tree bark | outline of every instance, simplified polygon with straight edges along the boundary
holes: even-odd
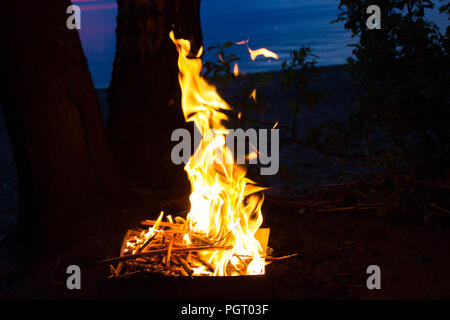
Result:
[[[100,225],[98,220],[106,205],[117,197],[117,180],[111,152],[108,146],[100,107],[77,30],[69,30],[66,25],[66,10],[71,0],[41,0],[25,5],[19,1],[0,1],[0,36],[3,45],[0,51],[0,93],[6,122],[18,174],[19,200],[19,238],[24,243],[27,255],[38,255],[40,260],[46,257],[63,255],[68,247],[89,235],[95,234]]]
[[[117,43],[113,74],[108,93],[108,100],[110,108],[107,124],[112,149],[123,173],[132,183],[158,190],[164,190],[183,187],[188,188],[189,184],[182,165],[175,166],[170,159],[171,149],[176,142],[171,142],[171,133],[178,128],[192,128],[191,124],[185,123],[181,107],[181,94],[178,81],[177,52],[175,47],[169,38],[169,31],[174,30],[177,38],[181,37],[191,40],[195,54],[202,44],[202,36],[200,22],[200,0],[118,0]]]

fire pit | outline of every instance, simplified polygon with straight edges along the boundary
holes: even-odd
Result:
[[[218,285],[224,287],[216,292],[227,292],[229,286],[230,293],[244,295],[247,299],[250,290],[252,296],[273,291],[261,288],[270,286],[268,277],[264,277],[266,264],[278,258],[271,257],[268,248],[269,229],[260,229],[263,220],[261,209],[264,198],[261,192],[265,189],[246,177],[246,168],[235,163],[233,154],[225,142],[225,136],[229,130],[221,123],[229,118],[223,111],[232,109],[219,95],[214,87],[201,77],[202,63],[200,59],[202,48],[194,58],[190,52],[191,46],[188,40],[176,39],[171,31],[170,36],[177,48],[178,54],[179,80],[182,93],[182,107],[186,122],[193,122],[202,136],[202,141],[185,166],[191,185],[190,210],[186,217],[174,217],[161,213],[157,220],[148,220],[141,222],[141,227],[128,231],[123,240],[120,256],[102,261],[110,266],[110,281],[102,281],[100,285],[106,293],[110,292],[111,286],[144,286],[141,291],[148,292],[145,286],[159,286],[158,296],[164,295],[160,288],[167,289],[170,297],[174,297],[174,292],[183,292],[187,287],[194,288],[205,297],[213,297]]]
[[[183,218],[177,217],[178,223],[173,223],[171,216],[167,216],[170,222],[162,222],[163,212],[156,221],[148,220],[141,222],[141,226],[150,226],[149,230],[141,228],[128,230],[123,241],[119,257],[108,259],[101,262],[110,264],[111,278],[119,277],[123,278],[135,275],[158,274],[168,276],[210,276],[215,275],[216,268],[205,258],[212,253],[233,250],[233,245],[220,245],[221,241],[210,242],[204,234],[190,232]],[[246,275],[250,256],[235,253],[231,259],[226,272],[231,275]],[[259,242],[263,252],[271,251],[267,247],[270,230],[265,228],[257,230],[254,238]],[[191,245],[187,245],[186,239],[192,239]],[[261,257],[265,259],[271,257]],[[112,265],[118,263],[116,267]]]

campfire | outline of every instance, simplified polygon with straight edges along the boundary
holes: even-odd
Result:
[[[161,213],[157,220],[148,220],[141,222],[141,227],[128,231],[124,238],[119,257],[108,259],[102,262],[110,264],[112,278],[138,274],[163,274],[169,276],[220,276],[261,275],[265,273],[265,266],[273,260],[282,258],[269,257],[271,253],[268,247],[269,229],[260,229],[263,219],[261,209],[264,198],[262,192],[265,188],[258,185],[247,177],[245,167],[235,164],[232,152],[226,145],[225,136],[228,132],[223,122],[229,118],[223,111],[232,109],[220,96],[214,87],[201,77],[202,63],[200,58],[203,51],[202,47],[194,58],[190,54],[191,46],[189,40],[175,38],[172,31],[170,37],[176,46],[178,53],[179,81],[182,92],[182,107],[185,120],[193,123],[202,136],[202,141],[185,166],[191,186],[190,203],[190,210],[186,218],[174,217]],[[248,48],[253,60],[256,54],[267,55],[268,49],[253,51]]]

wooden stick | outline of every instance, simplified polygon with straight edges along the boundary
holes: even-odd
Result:
[[[264,257],[264,256],[260,258],[267,260],[268,261],[278,260],[282,260],[290,258],[298,255],[298,253],[293,254],[279,257],[270,257],[268,256]],[[235,255],[239,257],[251,258],[253,256],[247,255]]]
[[[190,277],[193,273],[193,271],[190,266],[186,261],[185,259],[180,256],[178,258],[180,262],[184,269],[189,275]]]
[[[168,269],[170,266],[171,251],[172,249],[173,239],[172,239],[169,244],[168,249],[166,260],[166,268]]]
[[[153,233],[145,243],[139,248],[138,247],[137,253],[139,253],[143,251],[147,245],[149,245],[151,241],[155,238],[158,233],[158,229],[161,223],[161,221],[164,215],[162,211],[160,215],[158,218],[155,222],[152,228],[153,229]],[[164,241],[163,242],[164,244]]]
[[[195,260],[196,260],[206,267],[210,272],[214,273],[215,270],[213,266],[203,259],[198,255],[194,255],[191,257]]]
[[[148,269],[152,267],[153,265],[151,264],[138,262],[134,261],[135,262],[127,262],[128,267],[129,266],[142,268],[146,268]]]
[[[264,259],[269,261],[274,260],[282,260],[290,258],[299,255],[296,253],[294,254],[278,257],[265,257]]]
[[[203,243],[204,244],[210,244],[210,241],[207,240],[202,238],[203,237],[196,236],[195,234],[191,234],[191,240],[194,241],[198,241]]]
[[[165,247],[165,245],[161,244],[151,244],[147,246],[147,249],[153,250],[154,249],[164,249]]]
[[[122,271],[123,266],[123,262],[119,262],[119,263],[116,269],[115,268],[115,272],[114,276],[117,277],[119,276],[121,269]]]
[[[187,262],[189,263],[193,262],[191,260],[191,252],[189,252],[186,259]]]
[[[111,274],[111,276],[115,276],[115,270],[113,266],[114,265],[109,265]]]
[[[158,224],[162,227],[182,228],[185,226],[182,224],[173,223],[165,222],[162,221]],[[143,220],[145,221],[141,221],[140,224],[146,226],[152,226],[158,221],[154,220]]]
[[[137,249],[137,253],[139,253],[143,251],[152,241],[158,233],[157,231],[154,231],[154,234],[151,236],[149,238],[141,247]]]
[[[450,211],[437,205],[433,203],[428,203],[427,205],[432,208],[439,211],[449,214],[450,214]]]
[[[138,274],[143,272],[140,270],[136,270],[138,271],[127,272],[129,273],[122,274],[117,277],[122,278],[129,277],[127,276]]]
[[[181,273],[182,276],[189,276],[189,274],[183,269],[185,268],[180,268],[180,267],[175,270],[178,271],[180,273]]]
[[[111,265],[109,265],[111,274],[106,278],[114,278],[115,276],[115,270],[113,266]]]
[[[162,233],[165,234],[186,234],[189,232],[186,232],[182,229],[174,228],[172,229],[162,230]]]
[[[113,263],[133,259],[145,257],[149,257],[161,254],[166,254],[168,249],[159,249],[161,250],[156,250],[144,252],[128,255],[112,258],[106,259],[99,262],[100,264]],[[229,250],[233,248],[232,246],[197,246],[199,247],[176,248],[172,248],[172,253],[179,253],[196,252],[200,251],[219,250]]]
[[[179,259],[178,261],[177,255],[172,254],[171,259],[171,260],[175,266],[176,265],[179,266],[180,264]]]

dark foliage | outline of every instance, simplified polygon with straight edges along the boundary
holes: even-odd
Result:
[[[341,0],[339,7],[341,12],[337,20],[345,22],[345,28],[352,31],[352,35],[359,38],[359,42],[354,44],[353,55],[348,61],[351,67],[353,77],[363,85],[364,91],[355,102],[353,118],[361,131],[376,127],[386,128],[391,135],[397,150],[405,151],[416,156],[443,160],[450,154],[449,142],[450,128],[447,123],[450,117],[448,81],[449,71],[449,27],[443,35],[436,25],[425,18],[425,10],[435,7],[431,1],[413,0],[403,1],[367,1]],[[368,30],[365,22],[369,16],[366,12],[367,6],[376,4],[381,8],[381,29]],[[439,11],[449,13],[448,4],[441,7]]]
[[[218,90],[221,96],[225,96],[223,89],[229,86],[235,86],[239,89],[237,94],[230,98],[229,102],[234,108],[235,114],[229,114],[233,121],[229,125],[233,127],[244,127],[247,122],[254,123],[256,122],[250,118],[252,112],[262,113],[268,107],[262,88],[269,83],[272,78],[270,74],[263,73],[257,74],[250,74],[244,75],[234,72],[240,58],[233,53],[228,53],[227,50],[236,45],[232,42],[225,42],[225,44],[208,47],[207,50],[213,53],[215,60],[204,62],[204,69],[203,76],[213,83],[218,85]]]

